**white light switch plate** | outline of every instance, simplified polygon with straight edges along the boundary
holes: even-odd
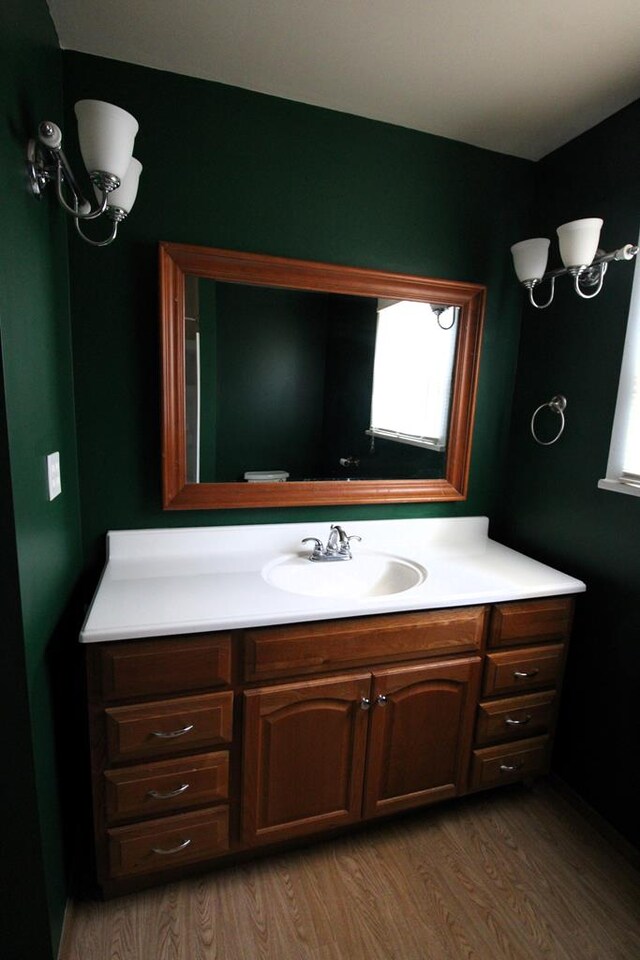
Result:
[[[60,461],[60,455],[57,451],[48,455],[46,459],[47,463],[47,474],[48,480],[49,500],[51,501],[61,494],[62,490],[61,482]]]

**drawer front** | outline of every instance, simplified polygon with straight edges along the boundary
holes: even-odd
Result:
[[[458,609],[390,615],[249,630],[245,632],[245,678],[249,681],[325,672],[338,668],[414,659],[423,656],[449,655],[480,650],[483,641],[487,607],[470,607]]]
[[[169,639],[142,640],[123,643],[107,644],[100,651],[100,670],[102,694],[105,702],[147,696],[171,695],[231,683],[231,634],[191,635]]]
[[[492,611],[488,642],[489,648],[493,648],[558,641],[569,637],[573,615],[574,602],[572,597],[533,601],[498,604],[493,607]]]
[[[486,658],[483,692],[484,696],[496,695],[516,692],[548,686],[555,686],[560,678],[564,656],[564,647],[559,644],[505,652],[489,653]]]
[[[229,763],[227,751],[174,760],[158,761],[150,764],[109,771],[104,773],[107,822],[113,823],[132,818],[156,817],[162,814],[192,807],[215,803],[228,798],[228,779]]]
[[[550,729],[554,720],[557,696],[554,690],[494,701],[488,701],[479,705],[476,729],[476,744],[483,745],[499,741],[516,740],[526,736],[534,736],[547,733]]]
[[[473,756],[471,778],[471,789],[483,789],[545,773],[548,768],[550,739],[545,736],[506,745],[502,745],[475,750]]]
[[[172,867],[205,859],[224,853],[228,850],[228,808],[224,806],[213,809],[164,818],[139,825],[116,828],[107,831],[109,850],[110,876],[115,878],[139,874],[164,871]]]
[[[115,762],[187,752],[229,742],[232,737],[232,720],[233,692],[228,692],[105,709],[108,761]]]

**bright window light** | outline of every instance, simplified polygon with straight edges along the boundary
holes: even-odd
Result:
[[[640,496],[640,257],[635,263],[633,287],[619,385],[606,477],[597,485],[603,489]]]
[[[439,318],[428,303],[407,301],[379,301],[373,381],[370,434],[408,444],[442,450],[446,448],[452,377],[458,326],[458,307],[447,307]]]

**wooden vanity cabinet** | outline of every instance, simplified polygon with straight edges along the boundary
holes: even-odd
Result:
[[[554,732],[575,603],[571,596],[548,599],[497,604],[492,606],[481,698],[478,709],[470,776],[470,790],[480,790],[548,773]]]
[[[228,631],[158,639],[121,641],[86,646],[96,863],[98,879],[107,896],[126,890],[133,879],[141,886],[170,874],[177,866],[187,870],[193,865],[224,854],[229,851],[232,814],[230,773],[234,746],[234,644]]]
[[[107,897],[168,880],[267,845],[273,845],[542,773],[547,769],[573,606],[571,598],[552,599],[396,614],[173,637],[89,644],[87,658],[97,876]]]

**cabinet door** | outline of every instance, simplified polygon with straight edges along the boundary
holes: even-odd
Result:
[[[454,796],[465,791],[470,756],[475,708],[480,678],[481,658],[475,657],[403,668],[375,671],[365,793],[365,816],[371,817],[432,802]]]
[[[271,842],[349,823],[360,819],[368,721],[371,674],[367,673],[312,680],[246,691],[245,698],[243,781],[243,838],[248,843]]]

